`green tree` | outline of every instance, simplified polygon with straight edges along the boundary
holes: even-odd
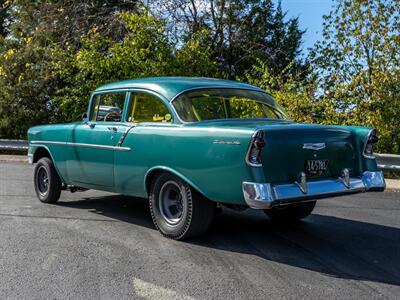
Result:
[[[265,83],[265,74],[252,66],[258,59],[268,71],[280,84],[293,83],[293,76],[298,80],[306,78],[305,66],[300,57],[300,45],[303,32],[298,27],[297,19],[287,19],[279,4],[275,9],[270,0],[243,0],[237,1],[219,0],[207,1],[165,0],[157,2],[158,8],[150,14],[139,2],[126,0],[104,1],[41,0],[35,1],[3,1],[3,9],[0,13],[1,32],[0,45],[0,137],[25,138],[26,130],[32,125],[55,122],[77,120],[86,109],[89,93],[98,86],[107,82],[139,77],[173,75],[243,78],[246,74],[261,85]],[[174,4],[166,11],[161,8],[166,2]],[[166,21],[167,16],[172,16]]]
[[[122,41],[115,41],[104,36],[94,29],[82,38],[82,48],[73,56],[58,59],[57,62],[70,60],[68,64],[60,64],[55,67],[58,76],[64,80],[66,84],[63,89],[58,90],[54,99],[59,108],[60,120],[70,121],[80,117],[82,113],[86,111],[89,95],[95,88],[104,83],[132,78],[181,75],[196,76],[203,76],[212,73],[215,69],[215,64],[210,60],[209,51],[200,44],[200,33],[190,39],[177,50],[169,38],[164,22],[144,12],[137,14],[124,12],[119,15],[126,33]]]
[[[150,7],[154,14],[159,15],[166,20],[170,32],[175,38],[177,44],[181,43],[199,31],[206,29],[209,35],[204,41],[210,48],[213,59],[217,64],[221,76],[233,79],[244,75],[245,71],[250,69],[257,58],[263,60],[275,75],[280,74],[283,69],[290,65],[292,71],[296,72],[301,69],[302,75],[306,69],[307,64],[302,59],[300,54],[301,48],[301,41],[304,31],[300,30],[297,18],[286,19],[286,14],[282,10],[280,3],[275,8],[271,0],[240,0],[236,1],[228,0],[194,1],[178,0],[159,0],[150,2]]]
[[[10,21],[10,6],[9,1],[0,0],[0,36],[3,37],[7,36],[8,32],[9,33],[8,29],[8,25]]]
[[[339,122],[345,124],[363,125],[376,127],[380,133],[381,139],[379,146],[379,151],[400,152],[400,51],[400,40],[399,36],[400,28],[400,2],[388,0],[336,0],[335,8],[329,15],[325,16],[323,34],[323,40],[318,42],[311,53],[311,61],[321,80],[320,90],[324,92],[320,96],[324,101],[329,102],[339,116]]]
[[[65,86],[65,82],[54,70],[55,65],[63,66],[69,63],[72,55],[78,51],[82,34],[87,32],[90,28],[94,28],[113,37],[118,36],[120,31],[116,30],[109,31],[120,27],[116,13],[126,8],[123,4],[132,1],[82,1],[78,3],[74,1],[30,1],[17,0],[3,2],[2,21],[4,37],[1,39],[0,66],[0,136],[13,138],[25,138],[27,127],[37,124],[59,121],[59,117],[57,108],[54,98],[57,92]]]
[[[85,1],[78,4],[80,16],[73,1],[14,1],[11,10],[11,18],[13,22],[7,27],[11,33],[2,40],[0,55],[0,136],[4,137],[25,138],[27,128],[33,125],[79,119],[86,108],[90,92],[99,85],[107,82],[139,77],[169,75],[191,75],[204,76],[215,72],[215,65],[210,58],[209,49],[201,41],[207,34],[203,29],[177,48],[171,41],[163,21],[151,16],[145,11],[137,7],[128,9],[121,4],[129,1]],[[85,20],[85,14],[89,21]]]
[[[333,124],[338,122],[338,116],[334,108],[331,104],[316,97],[318,88],[317,81],[317,77],[311,71],[307,72],[307,76],[299,73],[293,74],[290,73],[290,64],[286,69],[282,70],[281,74],[275,75],[265,63],[259,60],[253,67],[252,72],[247,72],[245,80],[250,83],[260,87],[270,93],[285,110],[293,121],[300,122],[310,123]]]

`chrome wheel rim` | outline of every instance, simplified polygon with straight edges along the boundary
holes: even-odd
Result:
[[[178,184],[173,181],[166,181],[162,186],[160,190],[159,197],[159,209],[162,216],[168,223],[172,225],[176,225],[182,218],[184,205],[183,196],[181,189]]]
[[[42,194],[42,196],[46,195],[49,189],[49,177],[47,171],[44,166],[40,166],[37,172],[37,178],[36,185],[41,196]]]

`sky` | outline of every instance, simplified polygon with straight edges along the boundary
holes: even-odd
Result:
[[[299,18],[300,29],[307,30],[303,37],[303,49],[304,53],[308,53],[307,48],[312,47],[317,40],[321,39],[322,35],[322,29],[323,15],[327,14],[330,12],[332,4],[333,4],[332,0],[281,0],[283,10],[287,12],[286,18],[295,17]],[[274,0],[276,5],[280,0]]]

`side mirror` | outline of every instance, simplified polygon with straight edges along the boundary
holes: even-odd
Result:
[[[87,113],[85,113],[82,115],[82,119],[83,123],[88,123],[89,119],[88,118]]]

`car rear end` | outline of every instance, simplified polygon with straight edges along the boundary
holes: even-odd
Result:
[[[255,182],[243,182],[242,188],[246,204],[253,208],[266,209],[273,207],[351,193],[370,191],[384,191],[385,184],[382,172],[378,170],[375,158],[373,154],[373,145],[378,140],[375,129],[360,127],[349,127],[296,124],[290,124],[259,127],[254,133],[245,158],[247,164],[254,169],[255,178],[262,179]]]

